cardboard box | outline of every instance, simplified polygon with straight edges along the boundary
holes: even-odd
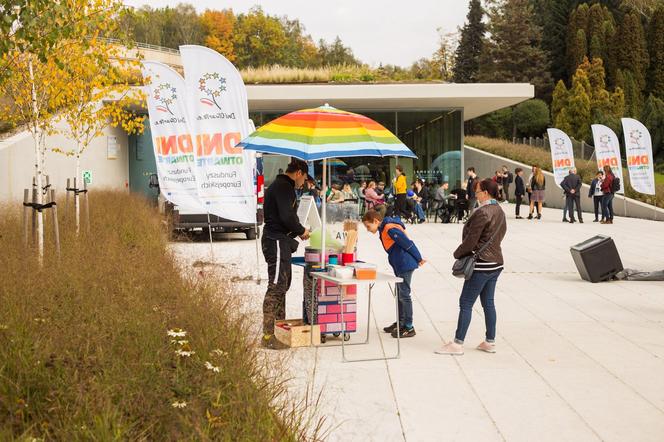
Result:
[[[312,342],[311,337],[312,327],[304,322],[302,319],[288,319],[284,320],[279,320],[275,321],[275,337],[284,344],[292,348],[310,346]],[[320,327],[317,325],[313,325],[313,345],[320,345]]]

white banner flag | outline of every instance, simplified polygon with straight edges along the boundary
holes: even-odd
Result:
[[[575,167],[573,147],[571,140],[568,135],[559,129],[549,128],[547,131],[550,145],[554,175],[556,184],[559,187],[564,178],[569,174],[569,170]]]
[[[198,193],[208,212],[228,220],[253,224],[256,220],[256,199],[254,181],[255,153],[235,146],[250,133],[246,88],[239,72],[225,57],[213,50],[200,46],[187,45],[179,47],[184,69],[190,120],[190,125],[195,135],[195,166],[194,171],[198,185]]]
[[[601,170],[608,164],[611,168],[614,175],[620,179],[620,189],[617,193],[624,194],[624,185],[623,172],[621,160],[620,144],[617,136],[613,130],[607,126],[596,124],[591,125],[595,147],[595,153],[599,170]]]
[[[142,75],[150,80],[146,87],[150,128],[159,180],[160,191],[165,198],[182,209],[205,212],[199,198],[193,169],[194,161],[192,136],[187,120],[187,106],[185,96],[185,81],[176,71],[164,64],[149,61],[142,64]]]
[[[648,130],[643,124],[636,120],[629,118],[621,118],[625,141],[626,158],[628,166],[631,186],[637,191],[644,194],[655,195],[654,165],[653,160],[651,135]]]

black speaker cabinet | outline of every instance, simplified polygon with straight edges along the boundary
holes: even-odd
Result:
[[[610,237],[602,235],[598,235],[571,247],[570,251],[579,273],[582,279],[593,283],[610,280],[617,273],[623,270],[623,266],[614,242]]]

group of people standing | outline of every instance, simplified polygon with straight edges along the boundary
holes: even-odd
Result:
[[[613,202],[614,196],[621,188],[620,179],[614,175],[610,166],[605,165],[602,170],[598,171],[590,186],[588,197],[593,198],[595,219],[593,220],[602,224],[613,224],[614,215],[613,208]],[[601,210],[601,220],[599,219]]]
[[[524,170],[521,168],[516,168],[513,175],[506,166],[502,166],[502,171],[496,171],[496,175],[491,179],[496,185],[498,202],[509,202],[509,187],[514,182],[515,188],[514,194],[516,206],[515,211],[516,219],[524,219],[521,215],[521,207],[527,194],[530,209],[528,219],[533,219],[535,211],[537,212],[536,218],[541,220],[542,214],[542,209],[545,198],[546,179],[540,167],[534,166],[532,168],[530,177],[524,181]],[[471,215],[477,204],[477,200],[473,189],[475,184],[478,180],[474,166],[467,169],[467,178],[466,187],[468,196],[469,208]]]
[[[517,167],[513,175],[508,170],[507,166],[503,166],[491,180],[498,185],[498,202],[508,202],[510,184],[514,183],[515,219],[524,219],[521,215],[521,207],[527,195],[530,212],[527,219],[541,219],[543,207],[546,197],[546,179],[541,168],[537,166],[532,166],[531,174],[526,180],[523,168]],[[598,171],[590,186],[588,197],[593,199],[595,217],[594,221],[603,224],[612,224],[614,219],[613,204],[614,195],[619,191],[621,187],[619,178],[615,176],[610,166],[606,165],[603,169]],[[576,168],[572,168],[560,184],[564,192],[565,202],[563,209],[563,222],[573,223],[578,222],[583,224],[583,218],[581,206],[581,195],[582,181]],[[474,184],[478,179],[474,168],[470,166],[467,170],[468,177],[467,182],[469,209],[471,214],[477,204],[473,190]]]

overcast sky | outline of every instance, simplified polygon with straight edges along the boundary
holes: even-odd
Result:
[[[260,5],[268,14],[298,18],[315,41],[321,38],[331,42],[338,34],[346,46],[350,46],[360,60],[375,66],[381,63],[408,66],[414,61],[423,57],[430,57],[435,50],[438,38],[437,28],[442,28],[446,32],[454,31],[464,23],[469,0],[290,0],[196,0],[190,2],[199,10],[232,8],[236,13],[245,12],[255,5]],[[147,4],[153,7],[174,6],[183,0],[125,0],[126,5],[137,6]]]

